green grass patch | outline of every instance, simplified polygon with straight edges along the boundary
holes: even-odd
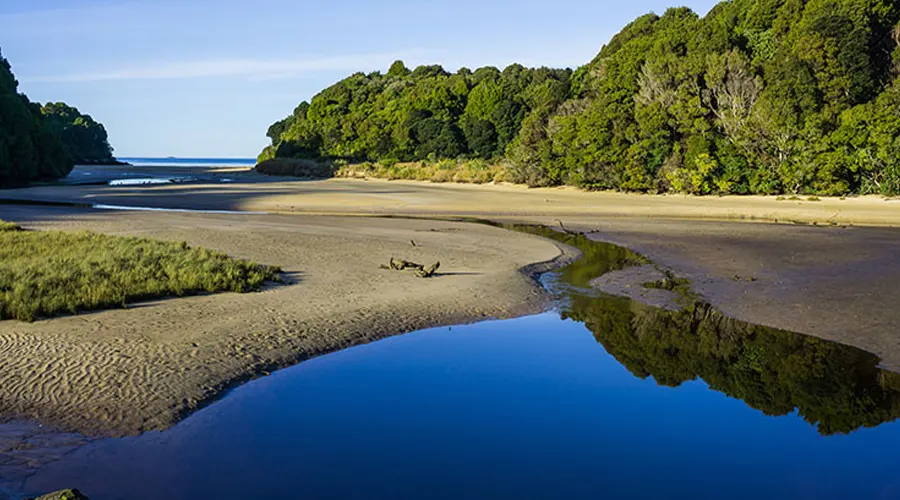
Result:
[[[0,220],[0,232],[22,231],[22,228],[16,224]]]
[[[146,299],[214,292],[246,292],[258,290],[266,281],[279,281],[280,269],[242,260],[232,259],[220,252],[190,247],[185,242],[168,242],[132,237],[121,237],[89,232],[23,231],[4,229],[18,226],[0,222],[0,319],[31,321],[41,317],[113,307],[124,307],[130,302]]]
[[[690,281],[683,278],[675,278],[668,275],[660,280],[646,282],[641,285],[645,288],[672,291],[679,291],[690,285]]]

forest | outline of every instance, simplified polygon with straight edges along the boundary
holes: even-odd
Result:
[[[91,116],[80,113],[78,109],[61,102],[57,103],[48,103],[40,108],[45,124],[57,135],[61,138],[66,153],[75,164],[118,164],[113,155],[113,149],[109,144],[106,130],[102,124],[94,120]]]
[[[399,60],[385,73],[356,73],[321,92],[269,128],[270,145],[260,154],[259,161],[280,158],[350,162],[376,162],[381,166],[415,162],[422,168],[445,160],[482,162],[502,167],[505,180],[536,186],[574,185],[582,188],[656,193],[723,194],[900,194],[900,25],[900,5],[888,0],[733,0],[720,3],[703,17],[686,8],[671,8],[662,15],[648,14],[635,20],[609,41],[594,59],[576,70],[514,66],[449,72],[439,66],[423,66],[410,70]]]
[[[75,108],[62,103],[49,103],[42,106],[29,100],[27,96],[18,92],[18,83],[7,60],[0,53],[0,187],[23,185],[36,180],[51,180],[66,176],[75,164],[117,164],[109,144],[105,127],[90,116],[82,114]]]
[[[44,121],[40,105],[33,103],[24,95],[18,93],[18,83],[13,74],[9,63],[0,54],[0,187],[25,184],[30,181],[63,177],[71,171],[73,162],[66,152],[60,139]]]

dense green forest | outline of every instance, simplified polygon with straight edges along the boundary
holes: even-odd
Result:
[[[18,93],[18,84],[6,59],[0,55],[0,186],[19,185],[33,180],[58,178],[68,174],[72,168],[72,160],[67,156],[60,139],[44,122],[40,106],[29,101],[27,97]]]
[[[669,9],[664,15],[646,14],[622,29],[590,63],[576,70],[528,69],[515,64],[501,71],[491,67],[450,73],[438,66],[423,66],[410,71],[399,61],[386,73],[354,74],[298,106],[291,115],[268,128],[272,144],[261,153],[260,161],[276,157],[392,163],[418,161],[426,165],[442,159],[480,159],[503,165],[507,179],[535,186],[569,184],[591,189],[615,189],[645,192],[681,192],[697,194],[800,193],[900,193],[900,25],[900,5],[889,0],[733,0],[720,3],[703,18],[686,8]]]
[[[40,109],[46,123],[62,140],[63,146],[69,157],[77,164],[112,164],[117,163],[113,155],[113,150],[108,141],[107,133],[103,125],[97,122],[89,115],[82,115],[78,109],[62,103],[48,103]]]

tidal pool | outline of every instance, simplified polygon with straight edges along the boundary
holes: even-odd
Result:
[[[545,278],[557,298],[558,310],[531,317],[416,332],[317,358],[245,385],[169,430],[130,438],[94,441],[39,469],[20,485],[29,494],[76,486],[93,499],[400,498],[900,498],[900,428],[894,421],[900,414],[900,376],[877,368],[877,357],[851,347],[728,319],[700,301],[674,313],[581,289],[590,278],[640,259],[622,248],[586,242],[583,236],[558,236],[583,248],[585,259]]]

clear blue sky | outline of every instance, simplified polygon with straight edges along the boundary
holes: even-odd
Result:
[[[665,0],[610,2],[591,0],[341,0],[319,1],[263,0],[0,0],[0,49],[12,65],[22,91],[35,101],[65,101],[105,124],[117,156],[254,157],[267,142],[265,132],[269,124],[289,114],[295,105],[354,71],[386,70],[392,61],[401,57],[410,66],[438,63],[449,69],[490,65],[502,68],[515,61],[529,66],[576,67],[589,61],[614,34],[638,15],[652,11],[662,14],[671,4]],[[685,4],[704,15],[716,2],[712,0],[692,0]]]

